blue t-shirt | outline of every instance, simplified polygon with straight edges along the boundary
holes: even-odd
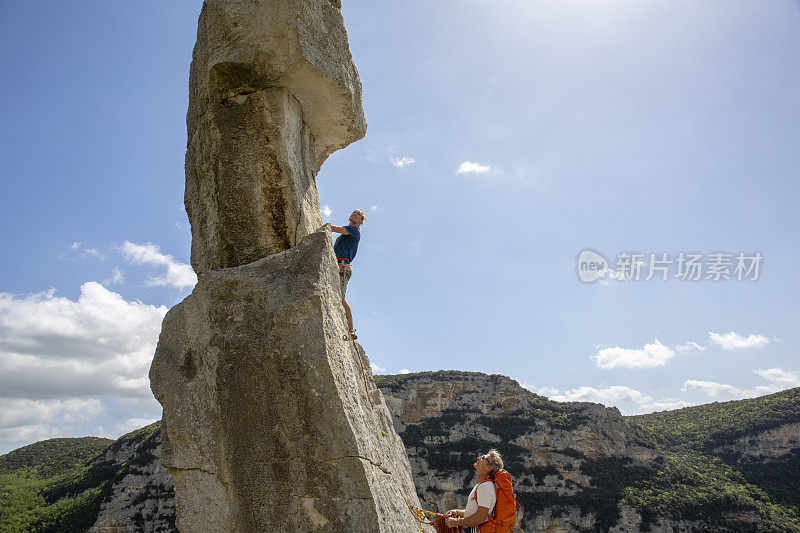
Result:
[[[336,240],[334,244],[334,251],[337,258],[347,258],[351,262],[354,260],[357,250],[360,238],[360,231],[358,227],[354,225],[345,226],[349,234],[347,235],[341,234]]]

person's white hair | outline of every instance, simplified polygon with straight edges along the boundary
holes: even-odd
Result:
[[[496,474],[499,470],[503,469],[504,465],[503,460],[499,452],[495,449],[491,449],[485,456],[488,463],[492,469],[491,472],[492,475]]]
[[[360,209],[355,209],[351,214],[349,218],[350,222],[352,219],[353,215],[357,214],[361,216],[363,222],[367,219],[366,218],[364,211]]]

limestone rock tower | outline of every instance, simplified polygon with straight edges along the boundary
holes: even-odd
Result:
[[[200,278],[192,294],[166,314],[150,374],[151,388],[163,408],[163,462],[176,480],[177,528],[182,532],[376,532],[397,533],[419,531],[405,504],[419,505],[405,452],[380,391],[375,388],[364,351],[347,339],[336,265],[329,229],[322,224],[315,178],[328,155],[366,135],[359,76],[352,59],[339,3],[335,0],[206,0],[203,4],[190,72],[185,203],[192,229],[192,265]]]

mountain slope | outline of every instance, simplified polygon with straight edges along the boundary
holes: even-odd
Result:
[[[85,514],[85,500],[60,502],[57,506],[47,502],[44,494],[47,488],[64,480],[78,478],[86,471],[88,462],[113,444],[113,440],[91,437],[83,438],[65,438],[45,440],[13,451],[0,457],[0,532],[23,531],[31,530],[34,524],[43,524],[49,522],[52,517],[59,515],[69,515],[74,522],[83,524],[79,515]]]
[[[174,509],[172,481],[168,474],[160,465],[154,453],[159,449],[160,424],[156,423],[128,434],[115,441],[89,437],[82,439],[53,439],[22,448],[0,457],[0,533],[21,532],[83,533],[92,529],[100,520],[107,509],[114,509],[111,525],[122,518],[125,524],[135,526],[138,531],[174,531]],[[115,509],[122,493],[137,502],[124,509]],[[135,479],[144,479],[150,482],[137,493]]]
[[[628,421],[646,431],[666,449],[678,452],[702,454],[717,458],[737,472],[745,482],[759,487],[775,502],[791,510],[795,516],[800,516],[800,387],[756,398],[709,404],[662,412],[626,417]]]
[[[407,447],[420,496],[429,506],[440,511],[465,505],[465,497],[474,480],[472,465],[475,457],[495,447],[503,454],[525,512],[521,525],[523,531],[630,531],[643,530],[666,531],[753,531],[759,528],[774,531],[800,531],[800,523],[790,509],[775,503],[763,489],[748,483],[741,471],[718,458],[691,448],[671,449],[646,425],[633,423],[614,409],[595,404],[554,402],[529,392],[505,376],[450,371],[375,377],[393,413],[395,426]]]
[[[59,438],[42,441],[14,450],[0,457],[0,475],[15,474],[26,477],[45,479],[67,473],[83,465],[113,444],[114,440],[95,437],[85,437],[81,438]]]
[[[752,435],[793,423],[800,423],[800,387],[756,398],[723,402],[718,402],[668,411],[625,417],[631,422],[650,431],[652,435],[665,445],[672,446],[686,445],[695,449],[710,451],[733,441],[745,435]]]
[[[375,376],[393,416],[393,422],[407,449],[419,498],[427,509],[440,511],[463,506],[474,479],[473,463],[476,456],[496,447],[503,455],[525,509],[517,531],[575,532],[580,531],[651,531],[668,533],[698,531],[773,531],[800,532],[796,501],[800,468],[800,424],[795,422],[797,389],[751,400],[714,404],[636,417],[622,417],[617,409],[596,404],[555,402],[526,390],[505,376],[469,372],[445,371],[391,376]],[[171,476],[159,463],[160,427],[159,422],[125,436],[109,446],[103,439],[57,439],[32,445],[0,457],[0,532],[25,531],[174,531],[174,495]]]

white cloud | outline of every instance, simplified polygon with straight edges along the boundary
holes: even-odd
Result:
[[[464,161],[460,165],[455,172],[459,174],[468,173],[476,173],[480,174],[487,173],[492,171],[492,167],[488,165],[484,165],[476,162]]]
[[[411,157],[404,156],[402,157],[391,157],[390,159],[393,165],[398,168],[403,168],[412,164],[415,163],[415,159]]]
[[[698,404],[696,402],[673,398],[654,398],[648,394],[626,386],[619,385],[600,387],[583,386],[561,392],[557,388],[546,386],[535,386],[523,384],[524,388],[555,401],[572,402],[591,402],[617,407],[624,414],[638,414],[677,409]],[[741,389],[729,384],[698,380],[686,380],[681,390],[683,393],[694,391],[700,392],[710,397],[722,400],[749,398],[773,393],[787,388],[800,386],[800,373],[779,368],[757,369],[754,372],[771,383],[764,385],[760,385],[747,389]]]
[[[105,260],[105,256],[96,249],[97,248],[91,247],[93,248],[88,248],[84,250],[85,255],[96,257],[101,260]]]
[[[710,342],[719,345],[725,350],[732,350],[756,347],[762,347],[770,343],[769,339],[764,336],[752,334],[746,337],[734,332],[730,332],[726,334],[720,334],[713,332],[708,332]]]
[[[88,420],[99,415],[104,409],[100,401],[93,398],[77,398],[62,400],[35,400],[16,398],[0,398],[0,443],[12,443],[24,441],[35,441],[62,435],[62,427],[78,421]]]
[[[399,374],[407,374],[411,373],[410,370],[403,368],[398,371]]]
[[[386,369],[378,366],[378,365],[372,362],[370,364],[371,369],[374,374],[381,374],[386,373]]]
[[[550,398],[556,396],[560,394],[560,390],[558,388],[547,386],[540,386],[538,387],[526,384],[522,384],[522,387],[527,389],[539,395],[544,396]]]
[[[105,261],[105,256],[94,247],[86,247],[83,242],[74,242],[68,247],[72,250],[77,252],[80,251],[80,257],[95,257],[101,261]],[[62,256],[58,256],[63,259],[68,259]]]
[[[103,282],[103,285],[108,285],[122,283],[124,280],[124,276],[122,272],[119,268],[114,268],[112,271],[112,275]]]
[[[586,386],[580,387],[566,391],[562,394],[552,395],[550,399],[558,401],[568,401],[591,402],[601,403],[605,405],[614,405],[621,402],[643,403],[653,401],[650,397],[637,390],[624,386],[617,385],[601,388],[597,388]]]
[[[675,351],[681,353],[696,351],[704,351],[708,348],[692,341],[689,341],[682,345],[678,345],[674,347]]]
[[[122,417],[136,417],[141,421],[150,416],[159,416],[161,409],[150,392],[148,374],[166,307],[126,301],[118,294],[95,282],[87,282],[81,288],[81,294],[76,301],[56,296],[55,289],[23,297],[0,292],[0,439],[1,449],[59,436],[86,435],[98,418],[104,418],[112,424]],[[108,403],[117,405],[112,409],[104,406]]]
[[[370,211],[373,212],[377,211],[378,209],[378,205],[373,205],[370,207]]]
[[[181,289],[193,287],[197,283],[197,278],[190,265],[176,261],[171,255],[161,253],[157,245],[150,243],[141,245],[125,241],[121,247],[122,252],[127,261],[137,264],[145,264],[157,267],[166,267],[166,272],[162,275],[149,278],[148,284],[154,286],[170,286]]]
[[[791,388],[800,386],[800,375],[796,372],[789,371],[779,368],[771,368],[769,369],[761,369],[755,370],[756,374],[782,388]]]
[[[606,369],[611,369],[619,367],[628,368],[652,368],[666,365],[666,363],[676,355],[674,351],[656,340],[654,342],[646,345],[641,349],[627,349],[619,347],[604,348],[599,350],[592,358],[598,367]]]
[[[35,400],[93,396],[111,394],[152,399],[147,376],[163,318],[167,311],[166,307],[127,301],[95,281],[83,284],[78,301],[55,296],[55,289],[22,298],[0,292],[0,396]]]
[[[750,398],[773,393],[789,388],[800,386],[800,374],[780,368],[772,368],[768,369],[755,369],[754,373],[771,383],[746,389],[741,389],[729,384],[698,380],[686,380],[681,391],[699,391],[711,397],[723,396],[727,399],[733,399]]]
[[[639,413],[648,413],[655,412],[678,409],[690,406],[695,404],[679,400],[668,399],[660,401],[654,401],[642,403],[639,407]]]
[[[740,394],[740,391],[735,387],[731,385],[708,381],[696,380],[686,380],[682,388],[682,392],[693,390],[702,392],[709,396],[714,397],[724,393],[734,395]]]
[[[331,213],[332,215],[332,210],[330,206],[328,205],[324,205],[322,208],[322,214],[327,217],[330,217]]]
[[[75,398],[71,399],[50,401],[15,398],[0,398],[0,427],[19,427],[53,421],[57,417],[69,422],[88,419],[99,414],[103,409],[101,402],[95,398],[81,399]]]
[[[616,385],[598,388],[586,386],[566,391],[562,394],[544,394],[545,387],[540,388],[540,393],[555,401],[575,401],[600,403],[604,405],[617,407],[624,414],[638,414],[682,408],[693,404],[680,400],[669,398],[659,400],[653,399],[650,395],[626,386]]]
[[[108,438],[115,440],[128,433],[156,422],[159,419],[151,418],[131,418],[114,426],[114,430],[107,430],[102,426],[96,427],[94,431],[95,436]]]

